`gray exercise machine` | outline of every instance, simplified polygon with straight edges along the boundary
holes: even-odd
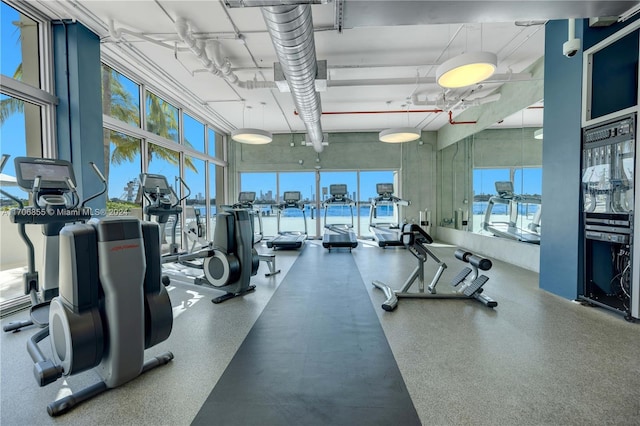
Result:
[[[437,284],[447,265],[436,257],[425,245],[433,243],[432,238],[419,226],[415,224],[405,224],[402,230],[402,240],[409,251],[417,260],[417,266],[399,290],[394,290],[390,286],[379,281],[373,281],[372,284],[383,291],[387,298],[381,306],[386,311],[393,311],[396,307],[400,298],[441,299],[475,299],[490,308],[496,307],[498,303],[483,293],[483,285],[490,279],[484,275],[479,275],[479,270],[488,271],[492,266],[492,262],[488,259],[477,256],[459,249],[455,253],[456,258],[468,264],[450,283],[455,289],[455,293],[439,294],[436,290]],[[439,265],[434,277],[428,287],[428,293],[425,293],[424,282],[424,265],[430,257]],[[418,292],[413,292],[408,291],[418,279]]]
[[[58,295],[59,257],[59,232],[67,224],[77,222],[85,222],[91,218],[91,210],[84,205],[103,193],[103,191],[88,198],[81,203],[75,185],[75,178],[71,165],[68,161],[27,157],[18,157],[14,159],[16,170],[18,187],[28,193],[30,206],[26,207],[20,199],[2,190],[0,192],[18,204],[18,208],[12,209],[10,213],[10,221],[18,225],[20,236],[27,248],[27,272],[23,274],[24,293],[32,298],[29,319],[11,322],[3,327],[4,332],[16,332],[25,327],[35,325],[42,328],[49,324],[49,304],[52,298]],[[26,233],[26,225],[40,225],[44,236],[43,272],[42,277],[35,268],[35,252],[33,243]],[[0,173],[9,159],[9,155],[3,155],[0,167]]]
[[[378,244],[379,247],[384,248],[388,246],[403,246],[401,224],[397,223],[384,222],[377,220],[378,214],[378,209],[384,208],[406,206],[410,205],[410,201],[401,199],[393,195],[394,191],[394,187],[392,183],[377,183],[376,188],[378,196],[371,201],[370,210],[370,223],[369,228],[373,234],[374,239]]]
[[[102,381],[48,404],[47,411],[52,417],[64,414],[82,402],[123,384],[156,367],[167,364],[173,359],[173,354],[168,352],[144,362],[144,350],[166,340],[171,333],[173,322],[171,303],[167,291],[161,283],[159,228],[157,224],[143,223],[133,217],[110,217],[64,226],[59,233],[59,294],[51,299],[47,326],[31,337],[27,344],[28,351],[34,362],[34,376],[41,387],[58,380],[93,368]],[[20,157],[15,159],[17,180],[20,186],[32,188],[32,194],[51,195],[64,186],[76,189],[71,162]],[[20,225],[29,223],[29,217],[49,216],[54,212],[54,208],[44,209],[41,202],[29,207],[12,210],[12,220]],[[49,336],[52,358],[47,358],[38,344]],[[94,164],[95,171],[103,183],[105,192],[107,187],[106,180]],[[45,189],[53,190],[51,194],[41,193]]]
[[[193,252],[181,252],[176,240],[177,227],[182,211],[181,202],[189,197],[190,189],[182,179],[178,178],[187,191],[187,195],[179,198],[164,176],[157,174],[141,173],[140,178],[143,194],[148,203],[143,209],[148,221],[154,216],[161,229],[160,241],[164,241],[166,225],[172,217],[173,222],[168,254],[162,255],[162,263],[178,263],[188,267],[202,270],[204,274],[192,280],[194,284],[211,287],[226,293],[211,300],[214,304],[220,303],[255,290],[255,285],[250,285],[250,277],[256,275],[259,265],[259,258],[253,246],[253,233],[250,214],[246,209],[233,208],[218,212],[213,242],[208,246]],[[170,281],[168,276],[164,276],[163,281],[166,285]]]
[[[308,235],[307,223],[304,204],[301,200],[302,196],[300,191],[285,191],[283,195],[283,202],[276,206],[277,212],[277,235],[267,242],[267,247],[275,249],[297,249],[302,247]],[[297,211],[301,211],[304,224],[304,232],[289,230],[285,231],[281,230],[281,219],[286,211]]]
[[[498,195],[490,198],[488,202],[482,226],[485,231],[489,232],[495,236],[535,244],[540,244],[541,233],[541,216],[542,210],[541,197],[536,195],[518,195],[514,193],[513,181],[498,181],[494,183]],[[537,206],[531,222],[525,228],[518,226],[520,209],[531,204]],[[496,220],[496,215],[495,208],[500,205],[505,207],[504,209],[507,217],[507,221],[501,220]]]
[[[346,196],[348,193],[346,184],[331,184],[329,190],[331,197],[323,202],[324,212],[324,222],[323,247],[329,249],[330,252],[332,248],[347,248],[350,250],[357,247],[358,243],[356,234],[354,231],[354,216],[353,209],[355,202]],[[329,209],[332,207],[336,208],[338,206],[341,208],[348,207],[350,215],[350,223],[343,224],[335,223],[329,224],[327,218]]]
[[[261,242],[264,237],[262,218],[261,219],[260,211],[254,208],[256,193],[252,191],[244,191],[239,193],[238,202],[230,206],[230,209],[246,209],[250,215],[253,232],[253,246]],[[266,278],[277,274],[281,272],[279,269],[276,269],[276,255],[272,253],[266,254],[257,253],[254,249],[256,255],[258,256],[259,260],[265,262],[269,268],[269,272],[264,274]],[[229,207],[229,206],[222,206],[223,209],[229,209]]]

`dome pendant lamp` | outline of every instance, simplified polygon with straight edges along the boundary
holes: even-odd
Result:
[[[390,143],[401,143],[413,141],[421,137],[421,133],[419,129],[410,127],[403,127],[401,128],[392,128],[384,130],[379,133],[379,140],[383,142]]]
[[[468,52],[452,58],[439,65],[436,71],[436,80],[439,85],[444,88],[460,88],[476,84],[487,79],[493,75],[497,66],[497,57],[494,53],[486,52]]]
[[[231,135],[232,139],[240,143],[250,144],[254,145],[265,144],[272,142],[272,134],[267,131],[259,129],[247,128],[240,129],[232,130]]]

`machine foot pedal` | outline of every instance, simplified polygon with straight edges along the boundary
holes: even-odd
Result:
[[[486,275],[481,275],[476,278],[468,287],[464,289],[463,294],[467,296],[470,296],[477,292],[489,279]]]
[[[472,272],[471,268],[467,267],[463,269],[452,279],[451,284],[454,288],[458,285]]]

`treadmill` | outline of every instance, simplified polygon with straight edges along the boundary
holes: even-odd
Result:
[[[301,191],[285,191],[283,197],[284,201],[276,206],[277,212],[277,227],[278,235],[267,242],[267,247],[275,249],[297,249],[302,247],[307,237],[307,223],[304,205],[301,201]],[[304,227],[304,232],[300,231],[282,231],[280,225],[282,216],[287,211],[297,211],[300,211],[303,219]]]
[[[537,196],[521,195],[515,195],[512,181],[499,181],[495,183],[497,195],[489,199],[482,226],[485,231],[489,232],[495,236],[533,244],[540,244],[541,216],[541,197]],[[517,226],[520,207],[523,204],[537,204],[538,208],[534,214],[532,222],[525,228]],[[492,220],[492,213],[495,219],[494,207],[497,205],[506,205],[506,213],[507,221],[501,220]]]
[[[355,202],[347,197],[347,184],[332,184],[329,189],[331,197],[323,203],[324,211],[324,224],[323,246],[331,251],[332,248],[347,248],[351,249],[357,247],[358,243],[356,234],[353,229],[354,221],[353,207],[355,206]],[[327,214],[330,208],[339,206],[340,208],[349,207],[351,222],[350,224],[342,224],[338,223],[332,224],[328,224],[327,219]]]
[[[376,188],[378,196],[371,201],[370,214],[370,223],[369,228],[373,234],[374,240],[377,241],[379,247],[394,246],[404,246],[402,239],[402,232],[401,227],[398,223],[380,222],[375,221],[378,215],[378,209],[384,207],[406,206],[410,205],[410,201],[401,199],[393,195],[394,188],[392,183],[377,183]]]

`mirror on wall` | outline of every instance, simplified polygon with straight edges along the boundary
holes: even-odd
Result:
[[[438,215],[439,225],[490,236],[539,245],[542,232],[542,128],[543,102],[538,102],[490,127],[465,138],[439,151],[439,192]]]

